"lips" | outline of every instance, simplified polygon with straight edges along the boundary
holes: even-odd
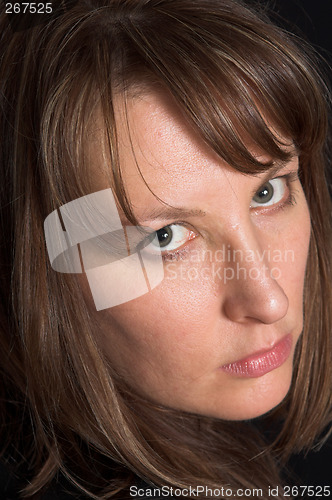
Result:
[[[221,367],[222,370],[227,373],[238,377],[251,378],[260,377],[282,365],[288,358],[291,352],[292,344],[292,339],[291,334],[287,334],[282,340],[278,342],[269,350],[262,352],[256,353],[238,361],[236,361]]]

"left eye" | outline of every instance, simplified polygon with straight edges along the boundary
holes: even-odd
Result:
[[[181,225],[177,224],[171,224],[160,229],[155,232],[155,236],[151,244],[153,244],[161,249],[161,251],[173,251],[177,249],[182,246],[185,242],[189,240],[192,232],[187,228]]]
[[[286,189],[287,185],[285,178],[279,177],[269,181],[260,188],[252,199],[251,203],[251,207],[255,207],[264,206],[264,207],[273,205],[277,203],[282,200],[285,194]]]

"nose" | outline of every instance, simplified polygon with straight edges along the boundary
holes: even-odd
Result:
[[[280,267],[272,269],[272,265],[266,254],[271,255],[271,251],[268,252],[262,248],[255,234],[250,234],[243,238],[237,238],[237,244],[233,240],[233,244],[229,246],[231,250],[237,250],[233,252],[236,256],[231,263],[233,271],[233,279],[224,284],[223,291],[223,310],[225,315],[234,322],[243,323],[250,321],[254,321],[266,324],[272,324],[282,319],[287,314],[289,303],[288,298],[278,280],[280,276],[274,276],[272,271],[281,273]],[[245,257],[250,255],[250,259]]]

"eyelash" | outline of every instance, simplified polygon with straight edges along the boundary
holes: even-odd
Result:
[[[281,208],[283,209],[287,206],[292,206],[296,205],[297,200],[296,197],[296,193],[299,191],[293,187],[293,183],[298,180],[299,180],[299,173],[300,172],[296,171],[295,172],[291,172],[282,177],[286,179],[286,183],[287,187],[289,190],[289,195],[288,197],[285,201]]]
[[[292,187],[292,185],[298,178],[298,172],[296,171],[269,180],[277,179],[286,179],[286,186],[289,191],[288,197],[280,204],[276,207],[269,209],[269,211],[284,210],[290,206],[294,206],[297,200],[295,195],[297,190]],[[164,262],[169,261],[177,261],[185,258],[189,251],[188,245],[184,244],[185,246],[181,247],[177,250],[161,253],[162,259]],[[181,225],[187,228],[187,224],[183,222],[177,221],[166,225],[155,231],[156,233],[165,227],[169,227],[173,224]],[[257,193],[268,181],[267,181],[254,193]],[[264,210],[264,207],[258,208],[258,209],[259,210]],[[257,210],[256,206],[254,209]]]
[[[163,262],[164,261],[172,261],[176,260],[177,261],[185,258],[186,255],[189,251],[188,245],[185,245],[183,248],[181,247],[177,250],[169,252],[166,252],[161,254]]]

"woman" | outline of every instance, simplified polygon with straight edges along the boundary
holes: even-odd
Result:
[[[207,498],[253,496],[258,490],[264,498],[297,496],[296,491],[284,488],[288,457],[325,439],[331,417],[331,208],[326,178],[327,90],[312,62],[313,54],[267,20],[266,16],[232,0],[162,0],[88,1],[83,0],[29,28],[23,22],[14,28],[1,12],[1,223],[2,445],[3,462],[16,479],[6,489],[28,498],[52,498],[58,481],[91,498],[131,498],[136,496],[160,497],[162,493]]]

